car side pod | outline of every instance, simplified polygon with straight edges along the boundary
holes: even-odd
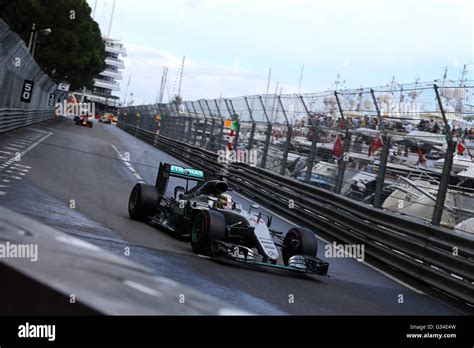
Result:
[[[213,240],[214,246],[214,255],[231,259],[235,261],[249,262],[254,262],[256,261],[254,253],[252,249],[244,246],[230,243],[218,240]]]

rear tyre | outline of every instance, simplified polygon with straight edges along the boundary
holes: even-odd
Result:
[[[283,242],[282,255],[283,260],[285,265],[288,265],[289,260],[292,256],[297,255],[302,255],[307,256],[316,257],[317,253],[317,240],[315,234],[310,229],[304,228],[296,228],[296,227],[289,230],[285,237]]]
[[[205,255],[210,255],[212,251],[211,248],[212,240],[224,240],[225,238],[226,223],[225,218],[222,213],[212,210],[204,210],[195,217],[192,225],[191,236],[191,244],[193,252]]]
[[[158,207],[158,191],[155,186],[137,183],[132,190],[130,195],[128,207],[129,213],[130,218],[134,220],[143,221],[148,221],[150,216],[155,215]]]

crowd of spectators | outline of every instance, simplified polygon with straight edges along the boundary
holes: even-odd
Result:
[[[391,122],[385,126],[387,129],[403,131],[409,133],[414,130],[422,131],[437,134],[442,134],[444,129],[444,123],[431,119],[425,119],[420,121],[417,125],[410,123],[403,124],[402,122]],[[346,119],[347,129],[367,128],[377,130],[379,129],[379,122],[378,117],[366,115],[362,117],[347,117]],[[319,114],[314,114],[310,116],[315,126],[330,129],[337,129],[342,130],[346,128],[341,118],[336,119],[329,115]],[[462,128],[458,125],[451,127],[452,136],[457,137],[461,137],[470,139],[474,139],[474,127],[466,127]]]
[[[418,130],[438,134],[442,134],[445,127],[432,119],[429,120],[421,120],[417,127]],[[466,127],[462,128],[462,127],[458,125],[451,127],[451,134],[453,137],[474,138],[474,128],[470,127]]]

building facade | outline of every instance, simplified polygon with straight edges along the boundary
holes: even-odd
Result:
[[[120,97],[116,95],[119,90],[120,92],[120,85],[119,81],[123,78],[121,69],[124,69],[124,62],[121,58],[126,56],[126,50],[123,44],[119,40],[103,37],[104,45],[105,43],[106,58],[105,62],[106,66],[105,70],[98,75],[94,80],[94,86],[92,91],[84,89],[85,90],[73,92],[77,100],[84,100],[85,97],[88,102],[94,102],[98,112],[104,112],[116,108],[120,106]]]

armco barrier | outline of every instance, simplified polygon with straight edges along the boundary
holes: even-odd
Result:
[[[110,253],[96,246],[56,230],[8,209],[0,207],[0,227],[1,243],[5,245],[30,245],[37,246],[36,263],[27,258],[0,258],[0,315],[76,315],[80,314],[131,315],[212,315],[241,314],[245,313],[207,295],[181,285],[169,279],[155,275],[152,270]],[[185,296],[185,304],[179,302],[181,293]]]
[[[6,132],[17,128],[27,126],[39,122],[52,118],[53,114],[52,111],[46,110],[36,110],[14,109],[0,109],[0,133]]]
[[[345,197],[263,169],[240,164],[222,165],[217,162],[217,154],[204,149],[149,132],[140,128],[119,122],[118,127],[192,165],[216,173],[225,173],[228,181],[242,193],[276,211],[298,220],[314,229],[345,243],[364,244],[367,255],[429,286],[468,304],[474,304],[474,236],[438,227],[404,216],[395,214],[353,201]],[[290,199],[294,204],[293,208],[289,208]]]
[[[21,127],[45,120],[54,117],[54,107],[58,97],[63,97],[65,93],[57,90],[57,85],[43,71],[38,65],[30,54],[25,44],[17,34],[12,31],[4,21],[0,18],[0,133],[6,132]]]

